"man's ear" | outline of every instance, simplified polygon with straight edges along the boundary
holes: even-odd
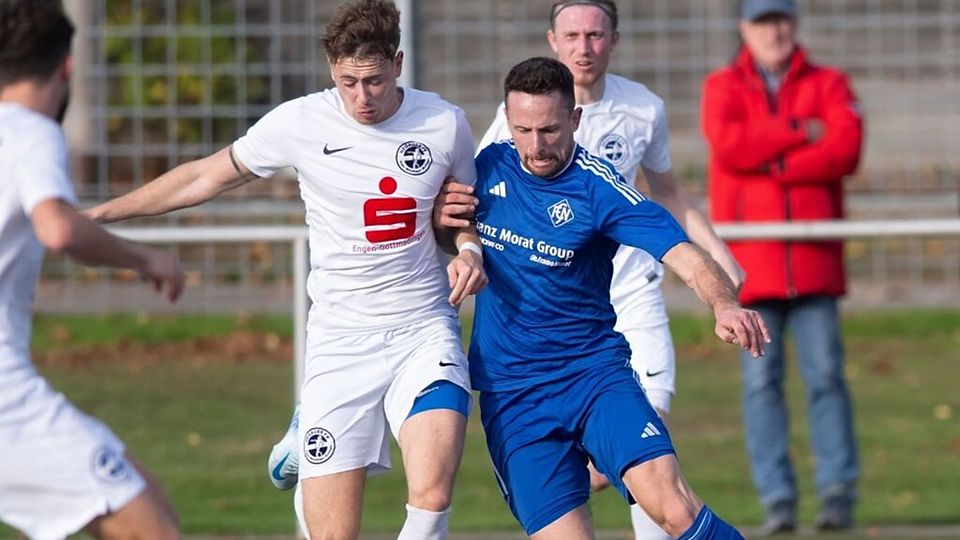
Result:
[[[73,73],[74,66],[72,54],[68,53],[65,57],[62,63],[59,71],[62,77],[65,82],[69,82],[70,79]]]
[[[403,51],[398,51],[394,59],[393,63],[394,65],[395,75],[398,79],[402,72],[403,63],[404,55]]]

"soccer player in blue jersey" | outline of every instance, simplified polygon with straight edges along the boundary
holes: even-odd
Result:
[[[586,152],[573,141],[582,111],[575,107],[573,76],[562,63],[548,58],[532,58],[513,67],[505,82],[506,117],[513,140],[487,146],[477,157],[477,226],[485,247],[485,267],[491,283],[478,297],[470,354],[472,382],[480,394],[481,415],[497,478],[510,508],[528,534],[537,539],[593,539],[586,503],[589,495],[588,459],[631,503],[634,499],[669,535],[680,539],[742,538],[738,532],[703,505],[684,480],[666,427],[647,399],[630,366],[631,351],[623,336],[614,330],[615,318],[609,295],[613,256],[621,243],[643,249],[680,276],[714,310],[717,335],[726,342],[736,343],[759,357],[769,336],[759,314],[739,306],[733,284],[714,260],[689,242],[678,223],[662,207],[644,198],[605,161]]]

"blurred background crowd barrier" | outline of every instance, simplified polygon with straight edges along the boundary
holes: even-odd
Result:
[[[329,70],[317,41],[338,2],[327,0],[65,0],[65,5],[80,28],[75,43],[76,69],[68,128],[77,192],[85,206],[126,192],[184,161],[204,156],[231,143],[268,110],[281,102],[331,85]],[[960,0],[800,0],[800,38],[815,60],[839,66],[850,74],[866,115],[866,146],[860,172],[847,183],[849,217],[860,220],[957,218],[960,209]],[[437,92],[466,111],[477,138],[483,133],[502,97],[501,80],[511,65],[528,56],[551,54],[544,37],[551,0],[408,0],[402,3],[409,28],[406,66],[418,87]],[[702,76],[729,61],[737,49],[738,0],[620,0],[621,37],[611,71],[643,82],[667,101],[674,168],[687,187],[703,200],[706,151],[698,126]],[[852,239],[846,246],[851,279],[850,307],[960,304],[960,238],[956,236],[908,236],[879,239]],[[293,243],[260,239],[246,243],[197,243],[177,245],[188,272],[190,289],[180,310],[213,312],[238,310],[288,312],[293,302]],[[127,273],[84,269],[53,256],[46,262],[38,306],[45,311],[134,311],[163,309]],[[302,204],[291,173],[271,179],[258,181],[203,207],[135,224],[139,226],[238,225],[302,225]],[[668,291],[680,307],[688,304],[685,296]]]

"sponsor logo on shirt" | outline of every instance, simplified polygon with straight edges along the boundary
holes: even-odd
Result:
[[[416,231],[417,204],[415,199],[407,197],[374,198],[366,201],[363,208],[366,239],[372,243],[382,243],[406,239],[412,237]],[[391,195],[395,193],[398,186],[397,181],[391,177],[385,177],[380,180],[379,187],[382,194]]]
[[[615,133],[610,133],[602,138],[600,143],[599,150],[600,155],[605,159],[609,161],[619,168],[626,164],[629,153],[629,148],[625,139],[621,136]]]
[[[418,141],[408,141],[399,146],[396,155],[396,161],[399,168],[404,172],[411,175],[416,176],[424,174],[431,166],[433,162],[432,155],[429,148],[426,144]]]
[[[507,245],[515,246],[532,252],[529,257],[529,261],[552,267],[570,267],[575,256],[575,250],[556,246],[539,239],[524,236],[506,228],[501,228],[478,221],[476,225],[482,245],[498,252],[504,252]]]

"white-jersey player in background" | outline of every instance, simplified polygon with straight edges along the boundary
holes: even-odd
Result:
[[[469,375],[454,305],[486,284],[477,237],[472,227],[454,233],[460,253],[444,271],[432,225],[433,204],[444,178],[452,174],[471,183],[475,178],[472,136],[463,112],[433,94],[396,86],[403,58],[399,50],[399,14],[394,4],[380,0],[359,0],[342,5],[328,24],[323,42],[336,87],[281,104],[231,146],[209,157],[179,167],[135,191],[91,210],[96,219],[108,221],[163,213],[204,202],[229,189],[292,165],[297,171],[309,232],[311,270],[307,287],[313,304],[308,318],[306,368],[298,426],[299,474],[297,508],[304,530],[314,538],[357,538],[366,476],[389,469],[389,432],[400,442],[408,484],[407,518],[399,539],[443,539],[446,535],[453,481],[461,457],[470,397]]]
[[[79,411],[39,375],[32,362],[29,350],[34,294],[45,247],[85,264],[134,269],[173,301],[182,291],[183,276],[176,256],[116,238],[74,209],[75,197],[68,170],[67,144],[59,124],[66,109],[71,71],[70,43],[75,29],[57,2],[30,0],[0,0],[0,169],[4,174],[0,187],[0,520],[33,539],[60,539],[84,530],[98,538],[139,538],[173,539],[179,537],[176,518],[164,493],[107,426]]]
[[[738,289],[743,282],[744,273],[723,242],[718,238],[705,217],[691,202],[673,174],[669,152],[667,119],[663,101],[642,84],[607,72],[610,57],[619,38],[616,3],[606,0],[573,0],[554,4],[547,38],[558,59],[574,74],[576,103],[583,111],[579,128],[575,133],[576,142],[592,153],[610,161],[624,178],[635,179],[640,168],[650,187],[652,198],[667,208],[682,225],[692,240],[707,251],[724,269]],[[645,251],[622,245],[614,260],[611,299],[617,314],[617,330],[625,335],[633,351],[632,364],[652,404],[663,415],[669,412],[676,378],[675,356],[661,286],[664,267]],[[637,539],[670,538],[634,504],[632,512]],[[511,138],[501,103],[496,117],[479,144],[479,150],[494,142]],[[606,487],[606,479],[592,471],[594,488]]]

